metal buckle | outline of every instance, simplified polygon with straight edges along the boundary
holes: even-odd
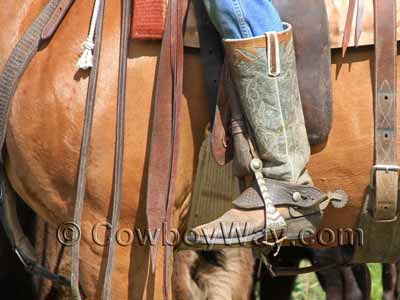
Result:
[[[400,166],[394,165],[374,165],[371,170],[370,188],[373,189],[375,188],[375,184],[374,181],[376,173],[376,171],[387,171],[385,172],[395,171],[399,173],[400,173]]]

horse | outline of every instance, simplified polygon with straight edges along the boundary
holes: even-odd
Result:
[[[77,0],[50,43],[37,54],[21,80],[10,111],[6,141],[6,172],[14,191],[50,226],[49,237],[57,246],[49,250],[49,266],[64,274],[68,273],[70,265],[69,250],[63,251],[56,238],[57,227],[72,217],[88,76],[87,72],[77,70],[75,63],[78,57],[81,43],[85,38],[93,1]],[[339,187],[346,190],[351,200],[345,209],[330,208],[325,213],[322,228],[328,227],[335,232],[344,228],[354,228],[365,196],[373,160],[373,47],[363,47],[359,49],[350,49],[344,59],[338,51],[332,52],[334,112],[333,124],[329,139],[325,145],[314,147],[309,169],[316,186],[326,191]],[[83,215],[81,246],[81,270],[80,283],[85,294],[90,299],[98,299],[104,274],[105,254],[104,244],[93,242],[93,230],[96,224],[104,224],[110,215],[115,132],[115,116],[118,64],[118,44],[121,7],[119,1],[108,1],[105,12],[103,45],[88,168],[87,191]],[[149,127],[157,64],[161,45],[160,41],[131,41],[129,47],[127,98],[124,171],[120,226],[122,234],[146,226],[144,205],[149,142]],[[179,165],[174,212],[174,224],[178,229],[184,225],[189,208],[192,183],[196,167],[196,157],[209,119],[203,77],[203,70],[197,50],[185,50],[184,97]],[[112,297],[116,299],[162,299],[162,280],[163,250],[160,246],[156,271],[151,271],[148,245],[143,246],[136,242],[128,243],[117,247],[113,280]],[[0,10],[0,23],[7,29],[0,32],[0,65],[2,65],[18,39],[44,5],[46,0],[6,1],[1,5],[8,8]],[[236,278],[230,285],[241,285]],[[238,299],[245,299],[246,295],[237,295]],[[62,254],[62,259],[54,258]]]

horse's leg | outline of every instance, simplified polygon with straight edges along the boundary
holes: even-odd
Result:
[[[253,261],[253,257],[250,249],[244,249],[237,248],[233,249],[224,249],[219,251],[199,252],[189,250],[177,253],[173,278],[175,295],[174,299],[179,300],[200,300],[204,299],[211,300],[249,300],[252,286]]]
[[[296,278],[296,276],[278,277],[273,278],[266,269],[263,264],[260,275],[260,299],[266,299],[270,298],[275,299],[290,300]],[[279,257],[283,257],[283,261],[279,265],[279,266],[295,268],[298,267],[302,259],[306,259],[308,250],[307,249],[297,248],[285,247],[280,250]]]
[[[395,264],[396,268],[396,282],[395,293],[396,299],[399,299],[400,297],[400,261],[399,261]]]
[[[320,283],[326,294],[327,300],[343,300],[344,289],[342,280],[341,279],[341,275],[338,269],[336,268],[331,268],[333,269],[325,270],[316,273],[318,279]]]
[[[173,288],[173,295],[175,300],[200,300],[205,299],[205,291],[202,291],[192,278],[196,275],[196,269],[198,265],[198,254],[196,251],[188,250],[184,250],[176,252],[174,263],[174,267],[172,280]]]
[[[361,291],[362,295],[362,299],[369,300],[371,296],[371,277],[369,269],[367,265],[365,264],[357,264],[352,266],[352,270],[356,280],[358,286]]]
[[[316,274],[323,289],[324,289],[329,300],[338,300],[355,299],[364,300],[369,299],[370,291],[370,280],[368,268],[364,265],[357,265],[350,267],[339,267],[318,271]],[[312,261],[321,265],[325,265],[333,262],[334,261],[340,262],[343,256],[342,249],[338,247],[339,248],[311,250],[312,256]]]
[[[397,273],[396,266],[395,264],[382,264],[382,279],[383,295],[383,299],[386,300],[394,300],[396,299],[395,292],[397,277]]]
[[[363,296],[363,294],[359,287],[355,277],[353,271],[352,267],[343,267],[339,268],[342,278],[344,289],[344,300],[366,300]]]
[[[262,274],[260,278],[260,298],[265,299],[272,298],[270,299],[290,300],[296,278],[296,276],[292,276],[272,278],[263,268]],[[284,265],[290,267],[298,267],[299,260],[297,264]]]

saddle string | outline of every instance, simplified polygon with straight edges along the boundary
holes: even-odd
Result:
[[[182,1],[172,0],[171,3],[170,35],[171,53],[173,79],[173,101],[172,124],[172,133],[171,146],[172,144],[171,159],[170,188],[167,200],[166,213],[166,222],[167,232],[169,232],[173,221],[173,211],[175,200],[175,187],[177,178],[178,158],[179,154],[180,134],[181,110],[183,94],[183,75],[184,53],[183,31],[184,21],[188,7],[188,1],[186,0]],[[173,246],[166,243],[164,257],[164,298],[167,300],[169,293],[169,282],[171,250]]]
[[[79,69],[86,70],[92,68],[93,66],[93,50],[95,46],[94,41],[96,28],[97,24],[97,20],[100,13],[100,5],[102,0],[95,0],[88,35],[86,39],[82,44],[81,46],[83,50],[83,51],[77,63],[78,70]]]
[[[364,0],[349,0],[349,6],[346,18],[345,26],[343,35],[342,46],[342,57],[344,57],[346,53],[347,49],[349,45],[352,27],[354,15],[357,8],[356,26],[355,29],[355,39],[354,43],[357,48],[359,43],[363,29],[364,2]]]
[[[164,222],[169,223],[170,218],[166,215],[172,212],[175,194],[174,185],[175,185],[177,169],[177,156],[179,148],[180,116],[182,94],[183,74],[183,21],[187,8],[188,0],[181,1],[173,0],[169,1],[165,26],[164,35],[163,36],[155,86],[155,94],[153,106],[153,116],[151,121],[150,148],[147,184],[146,213],[148,230],[156,231],[160,230]],[[158,243],[150,245],[152,272],[156,270]],[[182,8],[178,11],[178,4]]]
[[[82,215],[84,198],[85,198],[87,174],[87,166],[92,128],[97,86],[97,82],[99,69],[103,26],[105,0],[96,0],[98,18],[95,18],[97,23],[95,27],[91,25],[91,27],[96,28],[93,38],[94,48],[94,56],[92,62],[94,62],[90,71],[88,86],[85,112],[80,155],[78,175],[76,190],[76,196],[74,208],[73,223],[80,228],[81,226]],[[78,240],[72,247],[72,259],[71,282],[71,286],[74,299],[80,300],[79,271],[79,260],[80,244]],[[94,18],[92,18],[93,23]]]
[[[131,0],[122,0],[120,44],[119,63],[118,88],[117,96],[116,135],[115,150],[113,196],[113,202],[111,228],[108,249],[107,260],[103,293],[103,299],[109,300],[111,296],[112,272],[113,272],[114,264],[116,242],[115,238],[117,234],[119,223],[122,194],[123,163],[124,157],[125,108],[126,92],[127,70],[127,66],[129,46],[131,15]]]

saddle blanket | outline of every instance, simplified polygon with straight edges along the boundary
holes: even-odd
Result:
[[[133,27],[132,34],[132,38],[137,39],[161,39],[163,34],[163,30],[167,4],[167,0],[132,0],[134,4],[132,9],[134,10],[132,23]],[[343,32],[345,25],[349,1],[337,0],[325,0],[327,11],[329,17],[330,37],[331,48],[339,48],[342,46]],[[358,45],[370,45],[374,44],[374,25],[373,0],[364,0],[364,6],[363,31]],[[199,47],[198,34],[196,28],[196,23],[192,4],[189,9],[185,34],[185,45],[191,47]],[[400,0],[397,0],[397,11],[400,16]],[[354,46],[354,31],[349,46]],[[400,37],[400,31],[398,25],[398,37]],[[353,18],[355,23],[356,17]]]
[[[133,0],[133,10],[132,33],[132,38],[137,39],[161,39],[163,34],[164,23],[166,12],[167,0]]]

